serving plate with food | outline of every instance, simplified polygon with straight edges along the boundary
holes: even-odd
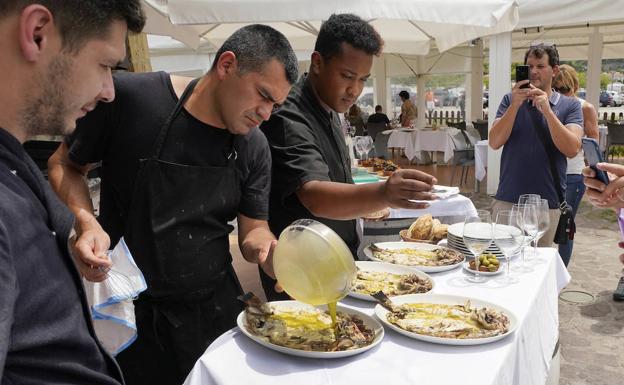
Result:
[[[351,290],[349,296],[363,300],[376,302],[376,299],[371,295],[380,291],[390,297],[408,294],[426,293],[432,291],[435,285],[433,279],[425,273],[415,269],[397,265],[382,262],[366,261],[355,261],[358,271]]]
[[[364,254],[369,260],[384,262],[411,267],[427,273],[440,272],[450,270],[459,267],[464,262],[465,258],[462,253],[452,249],[427,243],[407,242],[383,242],[381,243],[374,243],[364,248]]]
[[[338,305],[335,324],[333,324],[330,314],[322,308],[309,305],[296,301],[278,301],[265,303],[249,293],[243,297],[247,308],[237,316],[237,324],[240,330],[248,337],[254,341],[270,349],[286,354],[303,357],[328,359],[352,356],[365,352],[380,343],[384,335],[383,326],[374,318],[359,311]]]
[[[510,310],[487,301],[455,295],[427,294],[398,296],[391,299],[378,292],[375,296],[379,302],[375,308],[375,313],[384,325],[408,337],[433,343],[449,345],[476,345],[490,343],[506,337],[516,329],[518,323],[517,318]]]

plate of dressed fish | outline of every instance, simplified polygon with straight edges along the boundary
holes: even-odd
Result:
[[[296,301],[278,301],[265,303],[249,293],[242,298],[246,305],[246,309],[240,313],[237,319],[237,325],[244,334],[254,341],[270,349],[286,354],[304,357],[330,359],[351,356],[365,352],[380,343],[384,335],[383,326],[374,318],[359,311],[338,305],[335,325],[326,310]]]
[[[371,260],[407,266],[429,273],[441,272],[459,267],[463,263],[465,258],[462,253],[446,247],[430,244],[414,242],[383,242],[381,243],[372,243],[364,249],[364,254]]]
[[[371,261],[356,261],[357,273],[352,286],[349,296],[360,299],[370,301],[376,301],[372,294],[382,291],[385,294],[390,297],[401,295],[423,293],[430,292],[434,287],[434,281],[425,273],[413,268],[381,262]]]
[[[412,338],[438,344],[455,345],[476,345],[490,343],[504,338],[513,332],[517,326],[517,318],[511,311],[495,304],[486,301],[454,295],[426,294],[400,296],[390,299],[381,293],[376,293],[375,296],[379,302],[375,308],[375,313],[383,324],[400,333]]]

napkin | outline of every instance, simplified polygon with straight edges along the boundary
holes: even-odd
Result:
[[[84,280],[85,291],[91,310],[95,332],[105,349],[113,355],[116,355],[130,345],[137,337],[134,307],[132,300],[147,288],[144,276],[136,265],[128,248],[122,237],[113,250],[108,253],[112,263],[112,267],[106,280],[102,282],[91,282]]]
[[[440,199],[446,199],[455,195],[459,194],[460,190],[459,187],[454,187],[438,185],[434,185],[434,189],[431,191]]]

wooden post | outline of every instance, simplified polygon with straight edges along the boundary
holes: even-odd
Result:
[[[126,40],[127,52],[127,59],[129,63],[128,71],[133,72],[151,72],[152,70],[150,59],[149,50],[147,42],[147,35],[144,33],[139,33],[129,32]]]

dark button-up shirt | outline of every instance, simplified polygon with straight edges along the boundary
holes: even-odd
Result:
[[[315,217],[299,200],[295,192],[304,184],[311,181],[327,181],[353,184],[349,158],[337,113],[322,107],[305,74],[293,87],[283,106],[266,122],[260,127],[268,139],[273,160],[272,183],[269,208],[269,225],[274,234],[279,235],[284,228],[297,219],[311,218],[327,225],[340,235],[355,255],[358,244],[358,239],[354,220],[341,221]]]
[[[67,241],[73,222],[73,216],[57,197],[18,141],[6,131],[0,129],[0,384],[84,384],[113,385],[122,382],[120,372],[116,364],[99,343],[92,326],[90,313],[80,276],[69,254]]]

